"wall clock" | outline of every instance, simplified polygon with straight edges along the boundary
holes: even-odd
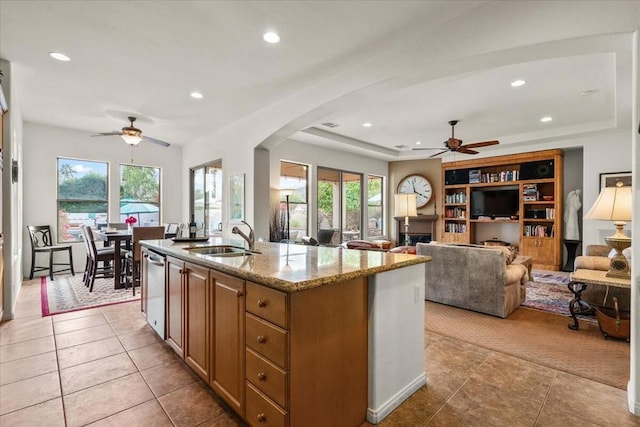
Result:
[[[417,208],[421,208],[427,205],[432,200],[433,194],[433,188],[429,180],[424,176],[417,174],[411,174],[401,179],[398,186],[397,192],[405,194],[416,194],[416,198]]]

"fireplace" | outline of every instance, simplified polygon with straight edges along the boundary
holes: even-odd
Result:
[[[409,240],[409,245],[415,246],[417,242],[428,243],[432,240],[435,235],[435,228],[437,219],[437,215],[420,215],[413,217],[409,217],[409,226],[408,230]],[[405,243],[404,217],[395,217],[397,228],[397,245],[401,245]]]

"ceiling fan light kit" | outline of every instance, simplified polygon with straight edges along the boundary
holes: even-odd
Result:
[[[463,141],[454,137],[454,128],[458,121],[459,120],[452,120],[448,122],[451,127],[451,137],[447,140],[443,142],[444,148],[438,147],[425,147],[413,148],[413,150],[432,150],[436,149],[441,151],[429,156],[429,158],[435,157],[447,152],[447,151],[468,154],[478,154],[478,151],[472,150],[472,148],[477,148],[499,144],[497,140],[478,142],[463,145]]]
[[[136,146],[143,140],[165,147],[169,147],[171,145],[164,141],[142,135],[142,131],[133,125],[137,118],[133,116],[129,116],[128,119],[130,121],[130,125],[122,128],[120,132],[116,131],[108,132],[102,132],[91,136],[112,136],[116,135],[121,137],[128,145],[132,146]]]

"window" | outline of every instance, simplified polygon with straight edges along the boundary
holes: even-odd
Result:
[[[370,176],[368,178],[367,211],[367,235],[370,237],[379,236],[383,235],[384,226],[383,219],[383,207],[382,200],[384,200],[383,187],[383,178],[379,176]]]
[[[198,234],[202,233],[204,236],[220,235],[222,228],[222,197],[223,189],[222,162],[219,161],[214,163],[194,168],[191,169],[191,213],[194,217],[198,230]]]
[[[308,166],[303,164],[281,161],[280,164],[280,178],[279,187],[281,191],[280,198],[280,211],[285,213],[284,217],[286,222],[287,199],[285,195],[289,194],[288,207],[288,224],[282,224],[285,234],[288,230],[289,236],[283,236],[291,240],[299,240],[300,237],[308,235]]]
[[[160,224],[160,168],[132,165],[120,165],[120,207],[119,212],[120,218],[120,222],[125,222],[127,217],[136,217],[136,225],[143,226],[156,226]]]
[[[362,175],[354,173],[318,167],[318,241],[322,244],[335,244],[361,238],[362,210]],[[325,236],[331,235],[330,240],[325,242]],[[329,230],[337,230],[332,233],[328,233]]]
[[[108,208],[108,163],[62,158],[57,158],[58,182],[57,198],[58,212],[58,242],[77,242],[82,241],[81,230],[81,225],[89,225],[94,228],[107,224]]]

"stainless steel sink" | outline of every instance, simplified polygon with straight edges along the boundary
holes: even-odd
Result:
[[[215,257],[224,256],[226,257],[231,256],[237,256],[250,255],[254,253],[243,248],[229,245],[215,245],[217,246],[198,247],[186,248],[189,252],[209,256],[217,256]]]

